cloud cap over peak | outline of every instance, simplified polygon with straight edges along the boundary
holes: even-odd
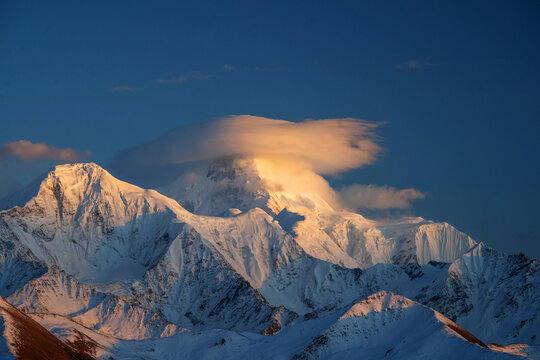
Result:
[[[187,126],[173,130],[156,140],[124,150],[117,155],[113,165],[132,170],[156,166],[163,166],[236,155],[245,155],[270,159],[293,161],[320,174],[335,174],[373,163],[382,149],[376,142],[378,137],[373,133],[378,124],[351,118],[314,120],[310,119],[300,122],[292,122],[248,115],[222,117],[206,123]]]
[[[44,143],[33,143],[27,140],[17,140],[19,141],[10,142],[2,145],[0,149],[0,162],[1,162],[8,158],[15,158],[24,161],[32,161],[36,160],[47,159],[65,162],[76,162],[90,155],[90,151],[78,152],[70,148],[60,148]]]

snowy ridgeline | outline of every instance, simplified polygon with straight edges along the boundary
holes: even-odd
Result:
[[[507,255],[477,243],[448,224],[412,218],[384,224],[336,207],[329,199],[309,189],[293,190],[273,184],[251,159],[230,159],[195,168],[161,191],[146,190],[117,179],[95,164],[60,165],[43,179],[33,198],[24,189],[20,205],[0,212],[0,295],[17,308],[36,326],[42,326],[81,356],[124,358],[134,356],[151,359],[177,358],[179,351],[187,358],[354,358],[360,352],[363,358],[487,358],[525,356],[537,358],[540,305],[540,278],[537,262],[522,255]],[[5,344],[13,343],[13,322],[3,309]],[[10,353],[21,351],[11,345]]]

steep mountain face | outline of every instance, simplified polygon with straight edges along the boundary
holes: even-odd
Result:
[[[183,233],[175,239],[159,263],[145,274],[144,280],[133,284],[133,294],[147,306],[155,308],[173,322],[185,325],[192,329],[229,328],[243,331],[247,330],[262,331],[276,320],[280,329],[282,320],[286,322],[292,321],[297,315],[290,311],[273,307],[261,296],[257,290],[250,286],[249,282],[233,269],[226,260],[214,247],[192,228],[186,227]]]
[[[30,250],[17,245],[18,239],[9,232],[7,227],[0,218],[0,296],[7,296],[17,289],[21,287],[30,280],[41,275],[46,272],[45,268],[33,254]]]
[[[447,277],[444,282],[437,286],[432,286],[425,296],[420,297],[422,301],[444,313],[450,318],[467,328],[474,328],[477,335],[492,342],[501,343],[515,342],[539,345],[540,341],[538,331],[540,300],[538,296],[540,280],[539,263],[523,255],[507,255],[490,248],[480,243],[452,264],[447,271]]]
[[[456,335],[450,341],[443,334],[459,325],[479,337],[480,343],[497,342],[503,351],[513,351],[503,345],[518,342],[538,346],[535,330],[539,327],[540,295],[538,263],[523,256],[509,256],[485,247],[446,223],[436,223],[416,217],[389,223],[376,222],[338,208],[315,177],[305,189],[287,187],[261,163],[254,159],[230,158],[195,167],[167,188],[159,189],[175,199],[122,182],[95,164],[60,165],[43,179],[37,194],[24,205],[0,212],[0,295],[54,333],[60,340],[94,342],[96,356],[175,358],[180,344],[196,358],[279,358],[342,355],[359,346],[379,356],[381,348],[392,347],[396,358],[420,355],[407,347],[398,347],[397,331],[417,317],[418,335],[407,338],[418,347],[423,344],[424,327],[433,330],[433,340],[461,348],[463,358],[481,358],[492,352],[479,343],[471,344]],[[365,334],[379,331],[383,323],[360,321],[365,315],[340,318],[354,303],[380,291],[394,292],[412,300],[385,293],[381,297],[402,307],[369,312],[394,314],[419,308],[406,316],[382,315],[385,325],[390,317],[397,325],[384,328],[390,340],[378,342]],[[316,345],[318,337],[336,338],[350,320],[361,332],[352,332],[350,340]],[[535,349],[522,346],[524,352],[535,358]],[[451,320],[440,320],[437,310]]]

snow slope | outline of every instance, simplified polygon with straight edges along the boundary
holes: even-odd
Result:
[[[496,352],[459,326],[436,311],[401,296],[383,291],[370,296],[364,300],[355,304],[325,331],[313,339],[311,343],[301,352],[295,355],[292,359],[341,359],[346,358],[379,359],[389,357],[396,359],[474,359],[508,359],[517,358],[504,353]]]
[[[296,324],[273,336],[268,336],[245,332],[241,333],[224,330],[210,330],[203,332],[185,332],[166,338],[142,340],[134,342],[109,338],[103,338],[89,330],[68,322],[58,317],[46,316],[41,320],[49,327],[55,327],[58,334],[67,338],[76,330],[95,342],[106,344],[106,349],[99,354],[121,358],[177,359],[180,351],[183,359],[279,359],[346,358],[378,359],[388,357],[396,359],[431,359],[435,358],[462,359],[519,359],[526,355],[527,346],[507,347],[489,347],[462,328],[436,311],[401,296],[386,292],[379,292],[361,301],[357,301],[344,310],[338,311],[319,319],[313,319]],[[59,327],[68,328],[72,331],[58,331]]]
[[[56,268],[51,268],[47,273],[40,277],[32,280],[8,297],[9,302],[27,314],[38,313],[46,313],[66,316],[80,324],[107,336],[112,336],[129,340],[169,336],[185,330],[168,321],[157,313],[134,302],[109,293],[102,292],[91,286],[79,282],[75,278]]]

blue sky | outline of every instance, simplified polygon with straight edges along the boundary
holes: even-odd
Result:
[[[353,117],[386,124],[378,129],[385,152],[377,163],[345,174],[331,181],[337,186],[353,183],[372,184],[419,189],[429,196],[415,203],[413,213],[431,219],[450,222],[477,240],[511,253],[521,252],[540,257],[539,171],[540,69],[540,4],[532,1],[411,1],[265,2],[251,1],[143,2],[3,1],[0,7],[0,145],[23,139],[93,153],[88,159],[106,165],[118,150],[153,139],[173,128],[231,114],[248,114],[288,120]],[[53,162],[4,159],[0,167],[0,197],[46,170]]]

